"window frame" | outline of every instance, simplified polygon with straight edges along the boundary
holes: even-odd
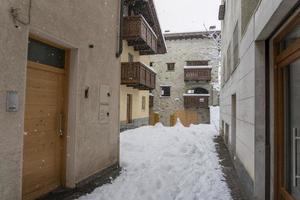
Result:
[[[174,62],[172,63],[166,63],[167,65],[167,71],[175,71],[175,63]]]
[[[163,97],[170,97],[171,95],[171,86],[160,86],[161,91],[160,96]],[[169,88],[169,90],[167,94],[165,92],[164,88]]]

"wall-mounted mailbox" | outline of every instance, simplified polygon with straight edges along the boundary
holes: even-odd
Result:
[[[7,91],[6,96],[6,111],[9,112],[18,112],[19,108],[19,102],[18,93],[15,91]]]

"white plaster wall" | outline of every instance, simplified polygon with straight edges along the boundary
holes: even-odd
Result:
[[[237,97],[237,155],[253,181],[254,187],[254,199],[265,199],[265,187],[271,187],[271,192],[274,185],[265,186],[264,172],[265,162],[265,145],[264,141],[265,129],[265,111],[264,113],[265,97],[264,71],[265,65],[265,51],[264,40],[268,39],[278,26],[284,19],[295,5],[298,0],[261,0],[251,19],[250,20],[245,33],[239,35],[239,54],[240,62],[237,68],[232,74],[221,90],[220,104],[221,120],[230,125],[231,125],[231,95],[236,93]],[[236,21],[241,19],[240,1],[227,0],[226,9],[226,15],[225,19],[222,23],[222,37],[223,43],[222,56],[225,57],[229,42],[232,41],[232,37]],[[271,98],[271,138],[273,127],[272,117],[273,102]],[[273,183],[273,175],[271,175],[271,183]],[[271,168],[272,173],[275,171]],[[270,52],[274,51],[270,48]],[[271,87],[272,85],[272,77],[271,79]],[[272,163],[274,158],[272,156]]]

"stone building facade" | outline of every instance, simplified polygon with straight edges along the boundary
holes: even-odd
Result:
[[[119,120],[120,58],[116,56],[119,50],[120,1],[76,0],[53,1],[45,0],[0,0],[0,119],[0,199],[5,200],[35,199],[59,187],[66,187],[73,188],[79,183],[105,169],[119,164]]]
[[[300,164],[298,142],[296,138],[299,127],[299,100],[300,46],[300,9],[298,0],[257,0],[249,1],[221,0],[219,18],[222,22],[222,76],[220,98],[220,122],[221,132],[229,149],[240,179],[240,183],[249,199],[261,200],[300,199],[299,180],[298,176]]]
[[[153,112],[159,113],[160,121],[165,125],[170,125],[170,116],[174,114],[177,111],[182,111],[187,109],[184,102],[184,97],[194,96],[195,89],[201,89],[200,94],[203,98],[208,99],[207,106],[196,108],[189,108],[189,110],[193,110],[197,112],[199,116],[199,123],[210,123],[210,118],[209,105],[218,105],[219,99],[218,85],[219,81],[219,67],[220,63],[219,50],[216,43],[218,41],[210,37],[214,34],[216,38],[220,36],[218,31],[213,31],[211,32],[201,32],[183,33],[165,34],[165,38],[167,47],[167,53],[163,55],[157,55],[149,57],[153,68],[157,73],[157,79],[156,88],[153,92],[154,100]],[[189,68],[199,70],[208,70],[210,75],[207,79],[198,81],[185,81],[185,70],[188,70]],[[166,96],[162,95],[162,87],[170,87],[170,96]]]

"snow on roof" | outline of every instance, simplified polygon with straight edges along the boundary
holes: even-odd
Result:
[[[184,69],[212,69],[212,66],[208,65],[210,66],[204,65],[202,66],[184,66]]]
[[[183,94],[183,96],[210,96],[210,94]]]

